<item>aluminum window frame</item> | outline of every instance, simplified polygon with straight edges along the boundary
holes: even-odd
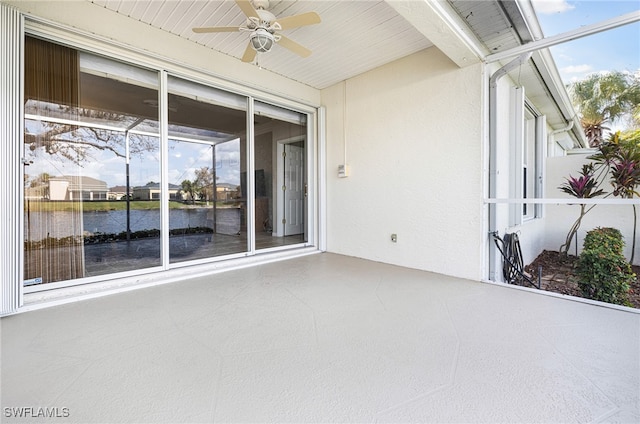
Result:
[[[221,78],[208,72],[138,49],[134,46],[124,45],[101,37],[28,15],[22,15],[25,24],[21,27],[22,37],[29,35],[111,60],[153,71],[158,73],[160,144],[162,188],[161,203],[161,266],[133,271],[129,271],[25,287],[21,278],[18,283],[21,293],[27,294],[115,280],[124,284],[136,282],[141,275],[155,274],[189,266],[209,266],[212,272],[220,268],[219,263],[249,256],[253,257],[274,251],[281,254],[291,250],[291,256],[297,256],[299,247],[319,248],[321,222],[318,218],[323,215],[319,207],[322,203],[318,167],[323,155],[318,149],[321,144],[319,140],[324,123],[319,107],[292,100]],[[256,251],[253,223],[253,200],[248,196],[247,236],[249,240],[248,252],[171,264],[169,259],[168,216],[168,163],[167,152],[169,136],[168,131],[168,75],[201,84],[205,86],[247,97],[247,169],[251,172],[253,164],[253,106],[254,100],[284,108],[306,116],[308,148],[306,153],[308,189],[308,209],[307,214],[309,233],[306,243]],[[25,113],[20,112],[20,126],[24,127]],[[22,187],[16,187],[18,197],[23,198]],[[248,178],[251,193],[255,184],[252,178]],[[20,229],[24,224],[24,215],[20,214]],[[19,78],[22,85],[24,78],[23,73]],[[18,250],[22,251],[22,246],[18,246]]]

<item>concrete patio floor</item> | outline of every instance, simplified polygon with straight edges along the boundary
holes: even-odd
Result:
[[[0,321],[2,349],[1,386],[2,422],[149,422],[587,422],[640,422],[640,314],[326,253],[307,256],[5,317]],[[45,419],[37,415],[53,413],[60,417]],[[14,417],[20,412],[37,419]]]

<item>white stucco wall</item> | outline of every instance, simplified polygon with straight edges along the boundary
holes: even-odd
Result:
[[[327,191],[328,251],[472,279],[481,279],[483,239],[482,189],[482,65],[475,65],[460,69],[436,48],[430,48],[351,79],[322,91],[322,100],[327,109]],[[350,174],[349,178],[338,178],[337,169],[344,161],[345,141]],[[391,241],[391,233],[397,234],[397,244]]]

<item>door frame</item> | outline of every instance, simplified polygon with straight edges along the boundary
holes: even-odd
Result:
[[[285,164],[283,158],[284,149],[286,144],[293,144],[307,141],[307,135],[302,135],[276,141],[276,185],[274,188],[274,210],[273,231],[272,235],[276,237],[285,237],[284,224],[281,222],[285,215],[284,198],[284,194],[282,190],[284,183],[284,170]],[[305,180],[306,182],[308,164],[307,147],[306,143],[303,143],[304,170]],[[303,214],[305,220],[303,233],[307,231],[307,220],[308,218],[306,214],[307,207],[305,203],[305,210]]]

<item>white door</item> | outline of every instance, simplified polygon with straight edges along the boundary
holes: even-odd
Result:
[[[306,192],[304,174],[304,148],[289,144],[284,144],[284,184],[282,188],[284,195],[284,236],[291,235],[300,234],[304,232],[304,213]]]

